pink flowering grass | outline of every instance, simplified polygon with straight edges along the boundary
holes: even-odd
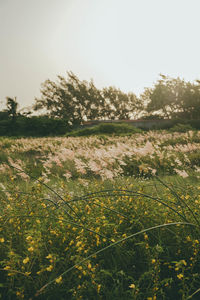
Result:
[[[27,174],[31,174],[35,176],[43,176],[48,180],[52,178],[64,178],[67,180],[78,178],[87,179],[91,177],[104,180],[113,178],[114,179],[120,176],[136,176],[149,177],[155,175],[169,175],[177,174],[185,176],[190,171],[198,170],[200,163],[200,132],[176,133],[164,132],[151,132],[125,137],[106,137],[103,141],[101,137],[73,138],[74,137],[66,138],[63,137],[57,138],[18,139],[14,140],[5,139],[0,140],[0,146],[3,150],[0,159],[0,166],[2,173],[9,174],[8,167],[5,166],[4,161],[12,161],[12,163],[20,165]]]
[[[3,299],[73,299],[176,299],[184,299],[199,296],[199,225],[200,189],[198,181],[200,174],[200,132],[174,133],[161,131],[144,133],[126,137],[120,136],[76,138],[54,138],[0,139],[0,274]]]

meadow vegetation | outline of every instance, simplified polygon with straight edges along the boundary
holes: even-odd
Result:
[[[65,135],[68,136],[82,136],[101,135],[113,135],[117,136],[122,135],[131,135],[135,133],[140,133],[143,131],[142,130],[131,125],[130,125],[123,123],[116,123],[118,124],[112,123],[101,123],[101,124],[94,126],[83,128],[77,130],[73,130]]]
[[[199,252],[200,242],[200,186],[199,182],[200,170],[200,131],[177,132],[162,131],[136,132],[131,135],[97,135],[85,137],[11,138],[0,138],[0,295],[1,299],[124,299],[154,300],[167,299],[199,299],[200,277],[200,256]]]

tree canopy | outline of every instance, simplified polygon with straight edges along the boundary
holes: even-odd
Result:
[[[37,99],[34,108],[36,110],[43,109],[45,108],[48,114],[52,117],[65,118],[71,125],[80,124],[84,121],[96,119],[96,120],[115,119],[126,119],[131,118],[131,115],[136,114],[139,110],[139,99],[132,93],[127,94],[122,92],[121,90],[114,87],[105,88],[101,90],[97,88],[92,81],[88,82],[79,80],[77,76],[72,72],[68,72],[68,77],[67,79],[59,75],[57,82],[47,80],[42,84],[41,93],[41,98]]]
[[[196,119],[200,117],[200,81],[197,80],[195,83],[186,82],[179,78],[172,78],[162,75],[161,74],[161,79],[155,84],[153,88],[147,88],[142,96],[143,101],[146,102],[146,112],[152,114],[158,114],[166,118],[175,118],[192,119]]]
[[[16,98],[6,97],[6,108],[0,112],[0,135],[31,135],[38,136],[54,134],[62,134],[73,128],[78,127],[86,121],[132,120],[141,119],[171,119],[172,124],[175,121],[180,122],[180,118],[183,123],[192,124],[195,128],[199,128],[200,112],[200,79],[193,82],[188,82],[179,78],[172,78],[164,75],[160,75],[160,79],[150,88],[146,88],[144,92],[138,97],[133,93],[126,93],[115,87],[111,86],[98,89],[95,85],[93,81],[80,80],[73,72],[67,72],[68,77],[58,76],[57,81],[46,80],[41,86],[41,97],[35,99],[35,103],[32,109],[24,112],[24,109],[18,110],[19,105]],[[30,116],[34,110],[41,112],[36,116]]]

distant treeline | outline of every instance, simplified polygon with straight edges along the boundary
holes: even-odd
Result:
[[[19,112],[17,99],[7,97],[6,109],[0,112],[0,135],[29,136],[61,135],[84,124],[84,121],[95,120],[114,120],[159,119],[177,120],[189,123],[197,124],[200,117],[200,81],[198,80],[193,83],[185,81],[179,78],[174,79],[160,74],[160,78],[152,88],[146,88],[143,94],[138,97],[132,93],[125,93],[114,87],[108,87],[101,89],[96,88],[93,81],[81,81],[72,72],[68,72],[68,77],[66,78],[59,76],[57,81],[46,80],[41,87],[41,97],[36,99],[34,104],[30,111],[25,113]],[[32,116],[33,112],[41,110],[46,112],[38,116]]]

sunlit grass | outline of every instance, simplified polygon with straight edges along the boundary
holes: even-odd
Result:
[[[187,170],[188,176],[184,178],[178,175],[150,176],[118,176],[113,179],[102,179],[89,173],[85,176],[77,173],[77,177],[66,178],[62,176],[62,166],[53,167],[54,174],[44,173],[42,160],[45,164],[45,156],[57,148],[62,140],[47,139],[46,144],[36,139],[28,144],[28,140],[23,140],[24,144],[10,143],[9,138],[1,154],[3,158],[1,162],[0,211],[0,292],[2,299],[137,299],[187,299],[191,294],[193,299],[198,299],[200,283],[199,264],[199,226],[200,188],[197,171],[191,169]],[[80,145],[81,141],[70,140],[76,145]],[[111,138],[108,142],[112,144],[118,142]],[[97,140],[89,140],[90,147]],[[21,167],[25,172],[20,172]]]

